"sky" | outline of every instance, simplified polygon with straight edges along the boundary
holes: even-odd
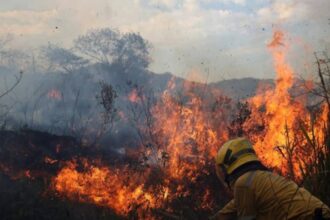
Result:
[[[151,43],[152,47],[151,52],[152,62],[149,69],[158,73],[169,72],[182,77],[187,77],[198,74],[204,80],[210,82],[226,79],[247,77],[266,78],[271,78],[275,76],[270,53],[266,46],[271,39],[274,29],[280,29],[284,31],[290,45],[289,61],[298,74],[310,74],[313,63],[313,51],[330,51],[330,0],[92,0],[0,0],[0,36],[10,34],[14,37],[12,47],[27,48],[37,48],[50,42],[65,47],[71,47],[74,39],[92,29],[110,27],[124,33],[129,32],[136,32]]]

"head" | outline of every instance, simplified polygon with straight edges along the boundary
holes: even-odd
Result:
[[[225,182],[230,186],[231,179],[231,175],[240,168],[245,165],[252,162],[260,162],[256,154],[250,141],[245,138],[237,138],[228,141],[222,145],[217,154],[215,159],[216,163],[216,172],[218,177],[220,181]]]

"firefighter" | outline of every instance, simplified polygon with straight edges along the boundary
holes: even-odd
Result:
[[[253,219],[269,220],[298,219],[330,219],[330,208],[305,189],[299,186],[294,182],[287,179],[270,171],[265,167],[261,163],[254,151],[251,143],[246,138],[237,138],[227,142],[220,148],[216,157],[216,172],[220,180],[230,187],[233,191],[234,198],[222,209],[210,219],[242,219],[246,220]]]

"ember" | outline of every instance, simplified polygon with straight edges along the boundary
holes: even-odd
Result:
[[[135,89],[133,89],[130,93],[128,97],[129,101],[133,103],[135,103],[139,102],[138,91]]]
[[[51,99],[57,100],[61,100],[62,99],[62,95],[61,92],[55,89],[51,89],[47,94],[47,97]]]

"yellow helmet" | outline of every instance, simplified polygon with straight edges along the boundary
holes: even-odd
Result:
[[[229,175],[233,173],[236,169],[245,164],[254,161],[259,161],[259,160],[253,149],[253,147],[249,140],[245,138],[237,138],[226,142],[219,150],[216,157],[216,166],[221,168],[225,174],[225,175]]]

